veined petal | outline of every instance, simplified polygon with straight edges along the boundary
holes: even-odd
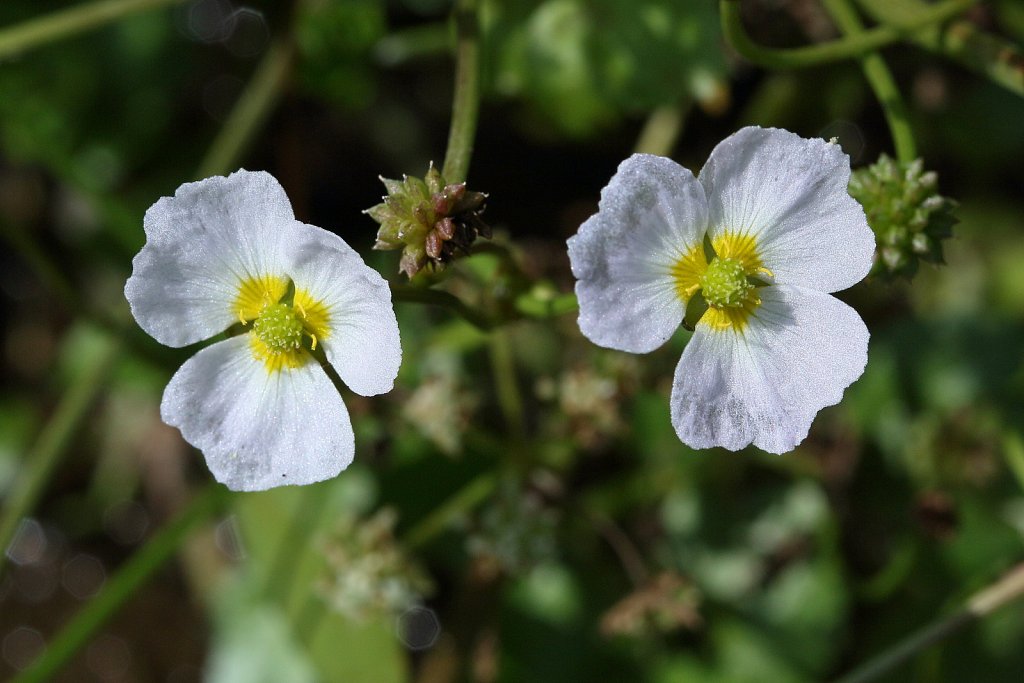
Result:
[[[295,307],[307,316],[330,362],[342,380],[355,392],[366,397],[391,391],[401,363],[402,353],[398,328],[388,284],[378,272],[366,265],[358,254],[339,235],[294,220],[289,230],[288,271],[295,285]]]
[[[770,286],[759,289],[762,304],[750,315],[743,331],[721,330],[700,322],[677,367],[671,398],[672,421],[681,440],[695,449],[721,446],[735,451],[751,443],[768,452],[783,453],[791,450],[805,438],[816,413],[822,408],[839,402],[845,389],[862,374],[867,360],[868,330],[857,313],[846,304],[825,293],[800,287]]]
[[[701,247],[707,220],[707,208],[703,190],[690,171],[666,158],[643,154],[635,154],[623,162],[601,194],[598,212],[582,224],[577,234],[568,240],[568,251],[580,306],[579,325],[584,335],[598,345],[638,353],[648,352],[662,345],[682,323],[688,294],[684,296],[675,276],[690,274],[690,262]]]
[[[752,236],[762,265],[773,274],[776,282],[832,292],[847,288],[861,280],[870,270],[875,240],[860,204],[847,193],[850,172],[849,158],[839,146],[820,139],[806,139],[785,130],[747,127],[730,136],[716,146],[699,176],[708,198],[711,238],[730,236],[734,239]]]
[[[209,468],[217,480],[234,490],[254,491],[290,484],[307,484],[334,477],[351,463],[354,453],[354,438],[348,412],[335,388],[321,367],[315,361],[271,372],[251,353],[249,335],[245,334],[207,346],[183,364],[165,389],[161,406],[161,418],[168,424],[179,428],[184,438],[203,452]]]
[[[268,173],[240,170],[227,177],[213,177],[180,186],[173,197],[162,197],[145,214],[146,244],[133,260],[133,272],[125,287],[125,295],[140,326],[161,343],[177,347],[200,341],[224,330],[239,318],[237,303],[244,287],[263,286],[283,293],[282,277],[284,273],[280,247],[282,231],[295,219],[290,203],[279,183]]]

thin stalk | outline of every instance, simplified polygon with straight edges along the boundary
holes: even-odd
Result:
[[[646,121],[635,145],[634,152],[666,156],[670,155],[682,131],[685,118],[692,104],[688,101],[683,104],[671,106],[662,106],[653,110]]]
[[[495,325],[495,321],[491,320],[485,313],[469,306],[453,295],[447,292],[423,287],[416,287],[391,284],[392,299],[396,302],[412,302],[438,306],[446,309],[462,318],[479,329],[485,331],[492,329]]]
[[[963,608],[950,616],[936,621],[913,634],[840,679],[834,683],[868,683],[888,673],[926,648],[937,643],[968,625],[977,621],[1003,606],[1024,595],[1024,563],[1021,563],[995,583],[970,597]]]
[[[121,347],[120,341],[106,340],[105,345],[89,368],[78,377],[64,394],[55,412],[28,453],[18,481],[14,486],[0,522],[0,550],[7,550],[21,521],[33,512],[51,476],[96,400],[106,385],[106,380]],[[7,554],[0,554],[0,576],[3,571]]]
[[[477,12],[477,0],[458,0],[454,14],[457,32],[456,62],[457,61],[451,123],[442,174],[449,183],[460,183],[466,180],[472,154],[479,110],[481,66],[480,33]]]
[[[35,47],[86,31],[120,19],[130,14],[146,10],[182,3],[187,0],[101,0],[96,2],[82,4],[31,20],[0,30],[0,59],[23,53]]]
[[[455,519],[476,507],[493,492],[497,485],[498,478],[495,472],[487,472],[477,476],[437,508],[402,535],[401,540],[403,546],[409,549],[415,549],[421,547],[446,529]]]
[[[1012,42],[986,32],[973,23],[966,21],[956,21],[944,26],[935,26],[913,32],[910,36],[914,43],[930,51],[943,55],[988,78],[995,83],[1019,95],[1024,96],[1024,51]],[[919,0],[902,0],[898,4],[887,0],[858,0],[860,4],[871,17],[878,21],[901,26],[907,25],[916,14],[931,6]]]
[[[909,163],[917,159],[917,151],[905,104],[890,70],[879,52],[869,52],[860,57],[862,69],[882,108],[893,139],[896,156],[900,162]],[[865,29],[855,9],[845,0],[822,0],[825,8],[843,33],[850,37],[862,36]]]
[[[200,166],[198,173],[200,178],[223,174],[232,169],[275,105],[291,71],[295,55],[295,45],[286,37],[273,42],[267,51]]]
[[[58,634],[34,664],[15,678],[13,683],[32,683],[49,680],[88,642],[96,631],[173,555],[195,527],[219,513],[226,495],[226,490],[218,484],[211,484],[207,489],[194,497],[182,513],[165,527],[120,567],[98,596],[82,608]]]
[[[499,406],[509,431],[516,439],[513,449],[517,447],[526,433],[522,399],[519,387],[514,354],[508,332],[499,331],[490,335],[489,347],[492,371]]]
[[[913,20],[898,25],[884,24],[865,31],[857,36],[851,36],[825,43],[797,48],[783,49],[763,47],[754,42],[743,27],[740,10],[740,0],[719,0],[722,30],[728,43],[742,56],[749,61],[765,67],[779,69],[804,68],[821,64],[856,58],[902,39],[917,29],[945,21],[962,12],[972,5],[975,0],[949,0],[928,7],[914,14]]]

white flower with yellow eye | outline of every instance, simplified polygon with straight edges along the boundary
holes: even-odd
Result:
[[[688,306],[699,292],[707,305],[676,369],[671,398],[672,423],[681,440],[695,449],[722,446],[734,451],[750,444],[775,454],[791,450],[806,437],[815,414],[822,408],[839,402],[846,387],[861,375],[866,364],[868,331],[856,311],[829,294],[853,286],[869,272],[875,242],[861,206],[848,195],[849,159],[837,145],[820,139],[807,140],[785,130],[746,127],[723,141],[714,150],[698,177],[667,158],[636,154],[623,162],[601,195],[599,210],[567,242],[580,308],[579,323],[582,333],[598,345],[635,353],[651,352],[667,341],[682,322]]]
[[[165,389],[160,416],[202,452],[216,479],[234,490],[260,490],[287,484],[307,484],[335,476],[353,460],[354,437],[347,410],[325,368],[329,366],[351,390],[369,396],[390,391],[402,360],[399,333],[387,282],[337,235],[295,219],[290,202],[278,182],[269,173],[242,171],[180,186],[174,196],[161,198],[145,214],[146,244],[135,258],[124,292],[139,325],[161,343],[178,348],[207,339],[232,327],[241,333],[205,347],[182,365]]]

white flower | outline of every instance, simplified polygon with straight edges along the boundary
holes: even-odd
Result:
[[[232,327],[243,332],[203,348],[177,371],[166,388],[161,405],[162,418],[202,452],[216,479],[234,490],[261,490],[281,485],[313,483],[337,475],[354,457],[354,438],[348,412],[323,365],[328,363],[350,389],[365,396],[390,391],[401,361],[399,333],[387,282],[337,235],[295,219],[289,200],[278,182],[268,173],[241,170],[227,177],[214,177],[180,186],[174,196],[161,198],[145,214],[146,244],[135,258],[124,292],[139,325],[161,343],[178,348],[206,339]]]
[[[698,179],[668,158],[637,154],[624,161],[601,195],[599,209],[567,243],[580,307],[579,324],[583,334],[598,345],[641,354],[661,346],[681,324],[688,304],[698,291],[709,306],[701,317],[677,367],[671,397],[672,422],[681,440],[695,449],[722,446],[735,451],[751,443],[769,452],[786,453],[805,438],[817,410],[839,402],[846,387],[860,376],[866,364],[868,331],[856,311],[828,294],[854,285],[869,272],[875,240],[859,204],[848,195],[849,159],[837,145],[818,139],[808,140],[784,130],[745,127],[714,148]],[[705,238],[711,243],[714,256],[705,254]]]

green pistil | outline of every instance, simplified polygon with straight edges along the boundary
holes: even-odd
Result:
[[[253,332],[270,350],[280,352],[293,351],[300,348],[303,331],[303,325],[294,309],[286,304],[279,303],[266,306],[255,320],[253,327]]]
[[[716,258],[711,261],[699,282],[705,300],[709,305],[720,308],[743,306],[747,300],[748,295],[755,286],[748,281],[746,271],[738,260],[731,258]]]

